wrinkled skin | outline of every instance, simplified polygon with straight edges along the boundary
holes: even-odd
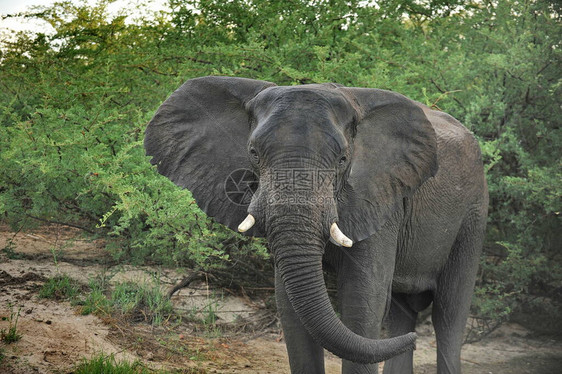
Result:
[[[323,347],[343,358],[343,373],[376,373],[378,361],[386,361],[384,373],[411,373],[415,337],[414,330],[417,313],[433,303],[433,321],[436,333],[438,373],[459,373],[461,341],[472,295],[485,226],[488,198],[479,148],[473,136],[454,118],[392,92],[373,89],[348,88],[333,84],[280,87],[268,82],[228,77],[205,77],[188,81],[168,98],[151,121],[146,132],[145,147],[159,171],[178,185],[190,189],[200,208],[234,230],[250,213],[256,222],[245,234],[267,237],[275,263],[276,298],[293,373],[324,373]],[[257,174],[258,187],[248,204],[236,204],[227,197],[224,182],[232,171],[246,168]],[[322,271],[324,265],[337,272],[340,321],[329,302]],[[351,248],[339,246],[330,237],[330,228],[334,221],[353,244]],[[392,338],[379,339],[381,324],[387,313]]]

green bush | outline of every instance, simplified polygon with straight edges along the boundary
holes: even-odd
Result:
[[[561,207],[560,96],[560,7],[553,2],[529,1],[466,2],[393,0],[372,5],[359,1],[314,2],[297,0],[289,8],[281,1],[170,0],[170,10],[154,14],[143,8],[136,19],[123,14],[110,16],[107,10],[109,1],[103,0],[94,5],[57,3],[28,15],[48,22],[55,28],[55,35],[21,33],[1,45],[0,68],[0,217],[17,228],[31,225],[38,218],[77,225],[109,240],[109,247],[119,260],[217,269],[252,257],[265,258],[264,241],[242,237],[213,222],[199,210],[189,192],[177,188],[151,168],[142,148],[143,129],[160,103],[186,79],[213,73],[268,80],[281,84],[336,82],[347,85],[392,89],[453,115],[474,132],[482,148],[491,198],[488,233],[473,311],[484,317],[504,319],[525,300],[525,294],[556,295],[562,278],[559,223]]]

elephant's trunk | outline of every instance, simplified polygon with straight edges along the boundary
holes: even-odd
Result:
[[[311,206],[290,207],[293,213],[274,211],[268,218],[268,238],[275,257],[276,266],[282,279],[289,299],[296,313],[305,327],[316,341],[329,351],[346,360],[365,364],[381,362],[401,353],[415,348],[416,334],[412,333],[388,339],[375,340],[365,338],[354,333],[342,324],[336,315],[329,300],[323,276],[322,259],[325,244],[324,235],[326,223],[321,219],[321,213]]]

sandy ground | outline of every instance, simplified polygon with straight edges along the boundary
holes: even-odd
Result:
[[[130,280],[138,282],[152,282],[156,273],[162,288],[168,288],[182,277],[182,273],[174,269],[135,268],[130,266],[116,266],[104,251],[102,242],[82,239],[79,231],[59,226],[45,226],[32,232],[13,234],[6,225],[0,228],[0,329],[8,329],[10,313],[19,310],[18,331],[22,337],[20,341],[10,344],[0,343],[0,351],[5,356],[0,362],[0,373],[69,373],[80,360],[102,352],[130,361],[139,360],[151,368],[174,370],[183,373],[289,373],[286,350],[277,323],[264,330],[234,333],[232,328],[218,337],[215,330],[210,330],[193,323],[182,322],[156,327],[143,323],[129,324],[109,316],[101,318],[91,315],[83,316],[68,302],[57,302],[38,298],[38,290],[49,277],[64,273],[85,285],[90,278],[103,274],[111,282]],[[463,373],[480,374],[562,373],[562,342],[530,331],[519,325],[511,323],[504,325],[482,341],[464,345],[462,355]],[[213,290],[203,283],[180,291],[171,299],[180,314],[198,315],[211,304],[223,325],[240,325],[240,321],[253,321],[270,317],[264,309],[264,302],[230,294],[220,290]],[[435,336],[431,324],[427,321],[418,327],[418,341],[415,356],[415,373],[434,373],[436,356]],[[326,357],[327,373],[339,373],[341,369],[340,359],[327,352]]]

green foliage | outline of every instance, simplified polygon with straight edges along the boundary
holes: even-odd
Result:
[[[73,300],[78,294],[80,289],[76,281],[65,274],[61,274],[48,279],[41,288],[39,292],[39,297],[44,298],[59,300]]]
[[[391,89],[452,114],[474,132],[481,144],[491,196],[489,226],[481,275],[474,305],[478,315],[504,319],[531,293],[554,294],[562,280],[560,244],[561,179],[560,148],[561,88],[560,5],[536,0],[519,1],[397,0],[373,3],[355,0],[311,1],[268,1],[170,0],[170,10],[157,13],[139,7],[137,17],[108,14],[108,1],[102,0],[93,6],[64,2],[40,9],[30,16],[47,21],[55,28],[55,35],[18,34],[3,45],[0,66],[0,217],[16,227],[33,222],[33,217],[68,222],[84,227],[107,239],[116,258],[126,261],[160,263],[179,266],[221,267],[251,256],[265,257],[264,242],[236,235],[208,218],[198,209],[189,192],[177,188],[151,168],[141,146],[145,125],[160,103],[186,79],[211,73],[269,80],[281,84],[336,82],[346,85]]]
[[[101,353],[89,359],[84,358],[81,363],[76,366],[73,370],[73,373],[78,374],[146,374],[153,373],[153,371],[146,367],[139,361],[131,363],[127,361],[116,361],[114,354],[108,355]]]
[[[185,79],[174,69],[181,66],[174,55],[178,50],[169,43],[158,41],[170,24],[125,25],[123,17],[108,18],[106,0],[93,6],[59,3],[38,13],[37,17],[48,21],[56,30],[55,36],[35,35],[18,35],[14,44],[4,45],[1,75],[4,88],[0,94],[0,159],[4,166],[0,172],[0,214],[14,226],[32,217],[77,223],[113,240],[110,244],[117,258],[138,262],[147,260],[180,266],[197,264],[205,268],[228,258],[228,252],[266,252],[261,242],[235,235],[214,223],[199,210],[188,191],[181,191],[151,168],[142,146],[142,133],[149,118],[162,99]]]
[[[10,316],[6,318],[9,322],[8,329],[0,329],[0,340],[6,344],[10,344],[16,342],[20,340],[22,336],[17,330],[17,326],[18,320],[20,315],[21,307],[15,311],[11,308]],[[0,358],[0,363],[3,358],[3,353]]]

